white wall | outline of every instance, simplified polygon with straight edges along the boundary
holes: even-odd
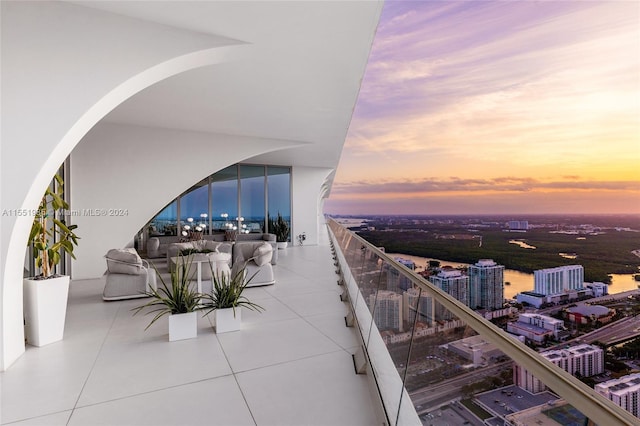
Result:
[[[220,48],[230,42],[219,37],[190,32],[98,11],[63,2],[1,2],[1,54],[2,118],[1,135],[2,145],[0,193],[0,211],[9,212],[2,219],[0,231],[0,346],[0,370],[4,370],[24,352],[22,301],[22,265],[32,215],[18,215],[18,209],[35,210],[41,195],[57,169],[81,138],[106,114],[129,97],[156,82],[186,70],[222,61],[237,48]]]
[[[304,232],[306,235],[305,245],[318,245],[319,225],[323,223],[322,214],[322,201],[321,197],[323,185],[328,177],[334,170],[329,168],[325,168],[294,166],[292,170],[293,181],[292,182],[292,244],[297,245],[298,243],[297,236]]]
[[[88,134],[72,152],[71,161],[72,180],[71,207],[77,215],[72,218],[72,222],[78,225],[77,234],[82,238],[74,253],[77,259],[72,264],[72,279],[98,278],[106,269],[103,257],[109,249],[124,247],[141,228],[170,201],[205,177],[251,156],[298,145],[292,142],[207,133],[191,132],[107,123],[100,123]]]

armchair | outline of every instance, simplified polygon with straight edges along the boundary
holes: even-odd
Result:
[[[103,292],[103,299],[108,301],[146,297],[146,293],[152,288],[157,289],[155,270],[151,269],[147,261],[140,258],[135,249],[131,248],[123,249],[112,249],[105,255],[107,266],[105,286]]]
[[[240,268],[246,265],[246,271],[247,277],[254,277],[249,283],[247,287],[275,284],[275,279],[273,269],[271,262],[273,253],[273,247],[268,241],[243,241],[241,242],[236,242],[233,247],[233,260],[232,277],[236,274]]]

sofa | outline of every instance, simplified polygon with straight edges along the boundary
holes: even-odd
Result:
[[[152,237],[147,240],[146,247],[146,252],[147,258],[160,258],[165,257],[169,246],[172,244],[183,241],[183,238],[178,236],[160,236],[158,237]],[[202,236],[204,240],[220,242],[225,241],[224,233],[217,233],[219,234],[207,235]]]
[[[134,248],[126,248],[124,249],[115,249],[109,250],[105,257],[107,265],[106,277],[106,281],[103,293],[103,299],[108,301],[146,297],[146,293],[152,288],[157,289],[156,280],[156,273],[154,269],[150,268],[148,262],[140,257]]]
[[[200,240],[196,241],[173,243],[169,245],[166,252],[167,266],[171,272],[173,269],[171,258],[176,257],[185,250],[195,250],[199,251],[204,250],[209,250],[213,252],[219,252],[232,254],[232,244],[228,242],[223,242],[208,240]]]
[[[273,252],[277,252],[269,242],[260,240],[254,240],[252,241],[238,241],[233,246],[233,253],[232,257],[233,261],[232,276],[238,273],[243,266],[246,268],[246,276],[251,279],[247,287],[275,284],[275,278],[272,263]]]

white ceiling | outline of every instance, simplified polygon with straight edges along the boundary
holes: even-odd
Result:
[[[287,140],[302,143],[300,147],[257,157],[251,160],[272,163],[335,168],[338,163],[382,7],[382,1],[320,1],[274,2],[170,1],[152,2],[116,1],[98,2],[92,1],[75,3],[115,13],[194,31],[225,37],[249,45],[244,59],[190,71],[158,83],[122,104],[105,119],[110,122]]]

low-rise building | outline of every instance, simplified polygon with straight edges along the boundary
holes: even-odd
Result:
[[[542,343],[547,339],[553,338],[557,340],[562,340],[570,335],[565,329],[563,321],[548,316],[528,313],[524,313],[519,315],[518,321],[507,323],[507,332],[523,336],[536,343]]]
[[[503,352],[498,349],[495,345],[487,341],[481,335],[476,335],[449,343],[447,347],[448,350],[472,362],[474,366],[477,366],[485,364],[491,359],[495,359],[503,355]]]
[[[580,375],[586,377],[597,375],[604,372],[604,353],[603,349],[595,345],[583,344],[557,350],[553,350],[542,352],[539,354],[559,367],[573,375]],[[532,393],[540,392],[546,389],[545,385],[528,371],[519,365],[514,365],[513,378],[515,384]]]
[[[588,324],[597,321],[604,324],[611,321],[616,312],[615,310],[599,305],[593,305],[581,304],[574,307],[567,308],[566,311],[568,320],[579,324]]]
[[[595,385],[595,391],[599,393],[631,413],[636,417],[640,417],[640,373],[635,373]]]

